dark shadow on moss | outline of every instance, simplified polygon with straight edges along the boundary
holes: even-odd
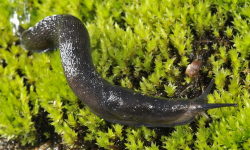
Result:
[[[5,59],[1,59],[0,61],[0,65],[4,68],[7,67],[8,64],[7,63]]]
[[[37,133],[36,136],[36,140],[37,138],[36,144],[44,143],[50,141],[52,143],[60,143],[62,140],[60,136],[55,132],[55,130],[54,126],[51,125],[51,122],[48,117],[48,112],[47,112],[42,108],[40,108],[38,114],[32,118],[32,121],[36,124],[34,125]]]

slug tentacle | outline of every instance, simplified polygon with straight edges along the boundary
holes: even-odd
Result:
[[[97,115],[111,122],[137,126],[143,125],[153,127],[166,127],[184,124],[191,122],[197,114],[207,109],[230,106],[236,106],[233,104],[206,104],[205,100],[212,87],[212,83],[210,83],[208,87],[202,95],[196,98],[188,100],[176,99],[176,100],[146,96],[119,86],[112,85],[102,78],[96,71],[93,64],[91,56],[89,35],[87,30],[80,20],[70,15],[56,15],[47,17],[32,27],[22,33],[21,42],[25,49],[38,51],[49,50],[59,48],[65,75],[70,86],[79,99],[91,109]]]
[[[207,101],[207,95],[210,93],[214,83],[214,79],[212,79],[209,84],[208,86],[202,94],[198,97],[197,98],[198,101],[203,101],[205,104]]]
[[[216,108],[227,107],[235,107],[238,105],[236,104],[231,104],[227,103],[221,104],[214,103],[212,104],[203,104],[201,109],[204,110],[212,109]]]

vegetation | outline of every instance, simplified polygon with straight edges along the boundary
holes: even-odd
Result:
[[[54,0],[26,0],[27,10],[31,15],[31,21],[22,26],[26,28],[33,25],[44,17],[55,14],[71,14],[81,19],[87,27],[90,34],[93,60],[99,73],[111,83],[123,86],[148,95],[167,97],[193,97],[201,94],[201,87],[205,88],[211,79],[215,79],[215,87],[208,97],[208,103],[237,103],[239,107],[216,109],[207,112],[211,119],[201,116],[193,124],[167,128],[132,127],[109,123],[95,115],[79,101],[67,84],[62,68],[58,50],[48,53],[32,53],[25,50],[21,47],[18,37],[12,33],[12,26],[9,20],[14,10],[19,10],[23,7],[23,3],[12,3],[7,0],[0,0],[0,27],[1,31],[0,48],[0,137],[17,141],[23,146],[37,146],[49,141],[61,144],[66,148],[79,148],[130,149],[134,150],[139,149],[155,150],[162,149],[250,149],[250,100],[249,96],[250,76],[249,72],[250,36],[250,2],[246,0],[209,0],[203,1],[187,0],[174,0],[170,1],[152,0],[137,1],[131,0],[120,1],[114,0],[75,0],[58,2]],[[185,67],[198,57],[202,59],[203,65],[199,76],[195,79],[190,78],[185,75]]]

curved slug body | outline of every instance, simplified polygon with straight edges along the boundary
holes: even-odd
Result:
[[[189,100],[172,100],[147,96],[132,91],[118,86],[112,85],[103,79],[101,77],[96,71],[93,64],[90,51],[90,41],[88,33],[84,25],[76,18],[70,15],[56,15],[47,17],[32,27],[22,33],[21,40],[22,45],[28,50],[39,51],[58,48],[60,49],[62,63],[67,80],[70,86],[79,99],[91,109],[97,115],[111,122],[137,126],[142,125],[153,127],[168,127],[187,123],[192,121],[196,114],[208,109],[229,106],[234,106],[234,104],[207,104],[203,102],[211,88],[212,84],[211,83],[202,96]]]

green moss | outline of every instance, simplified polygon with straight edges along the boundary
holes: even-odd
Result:
[[[185,67],[200,55],[204,61],[201,73],[204,79],[215,78],[216,89],[208,96],[209,103],[237,103],[240,107],[209,110],[210,120],[203,117],[198,118],[193,124],[166,129],[151,129],[144,127],[135,128],[109,123],[91,113],[89,109],[81,104],[67,84],[62,68],[58,51],[47,53],[29,53],[21,48],[17,37],[13,35],[9,19],[13,10],[24,8],[16,3],[10,3],[6,0],[2,0],[0,4],[1,15],[0,20],[1,37],[0,42],[0,137],[17,140],[23,145],[29,144],[40,145],[39,141],[51,140],[55,133],[68,148],[78,148],[82,146],[86,149],[92,148],[117,149],[217,149],[250,149],[250,107],[249,92],[250,78],[249,71],[250,33],[250,3],[246,0],[219,0],[193,1],[176,0],[166,2],[158,0],[147,0],[139,2],[131,0],[122,2],[114,0],[104,0],[64,1],[59,3],[54,0],[31,0],[27,2],[28,9],[31,14],[31,21],[23,26],[29,27],[48,15],[57,14],[71,14],[81,19],[86,25],[90,34],[93,60],[98,72],[111,83],[123,86],[148,95],[159,96],[177,96],[192,80],[184,75]],[[195,85],[190,93],[195,93],[199,88]],[[205,87],[207,82],[200,82]]]

